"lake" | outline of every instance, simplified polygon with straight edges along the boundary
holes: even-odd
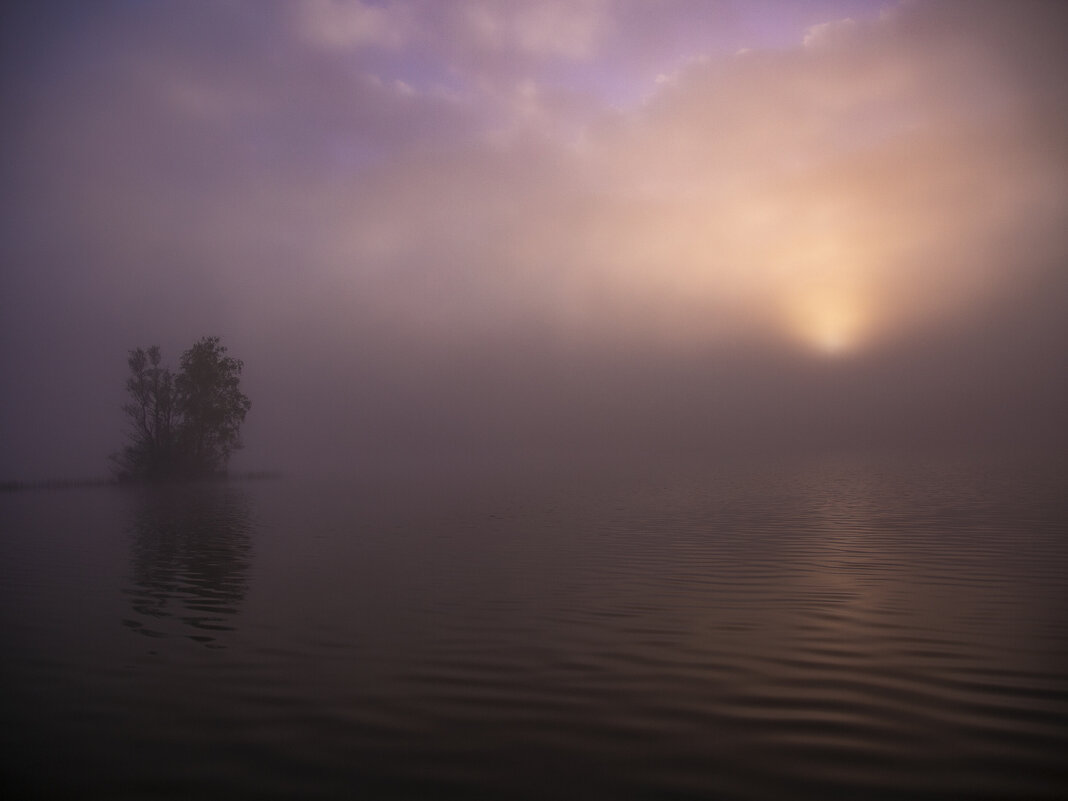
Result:
[[[1068,784],[1068,488],[1063,461],[837,456],[642,470],[491,472],[481,478],[431,475],[319,480],[293,478],[153,488],[101,487],[0,493],[3,768],[8,797],[498,799],[1064,797]]]

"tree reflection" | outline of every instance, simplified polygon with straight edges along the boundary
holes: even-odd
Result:
[[[122,622],[130,628],[150,637],[185,636],[213,647],[219,647],[219,633],[233,630],[233,619],[248,589],[252,526],[249,499],[243,491],[233,486],[193,484],[148,488],[139,496],[131,527],[131,585],[126,589],[134,615]]]

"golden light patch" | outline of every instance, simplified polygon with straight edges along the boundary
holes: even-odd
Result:
[[[805,294],[791,300],[788,305],[788,320],[792,334],[811,349],[829,356],[840,355],[854,351],[862,345],[867,328],[867,315],[861,301],[849,293],[824,290]]]

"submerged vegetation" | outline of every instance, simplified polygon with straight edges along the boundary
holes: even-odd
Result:
[[[240,428],[252,403],[239,387],[243,362],[230,356],[218,337],[204,337],[182,354],[176,374],[163,364],[159,346],[130,351],[128,359],[130,374],[126,383],[129,400],[122,408],[130,423],[127,445],[111,457],[116,478],[120,480],[159,480],[203,477],[224,474],[233,451],[241,447]]]

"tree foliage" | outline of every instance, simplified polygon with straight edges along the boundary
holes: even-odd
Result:
[[[128,358],[130,373],[126,383],[129,400],[122,408],[130,423],[128,442],[113,458],[119,478],[149,480],[196,477],[224,473],[232,452],[241,447],[240,428],[252,404],[239,388],[243,362],[230,356],[218,337],[204,337],[181,355],[178,374],[163,366],[159,346],[131,351]]]

